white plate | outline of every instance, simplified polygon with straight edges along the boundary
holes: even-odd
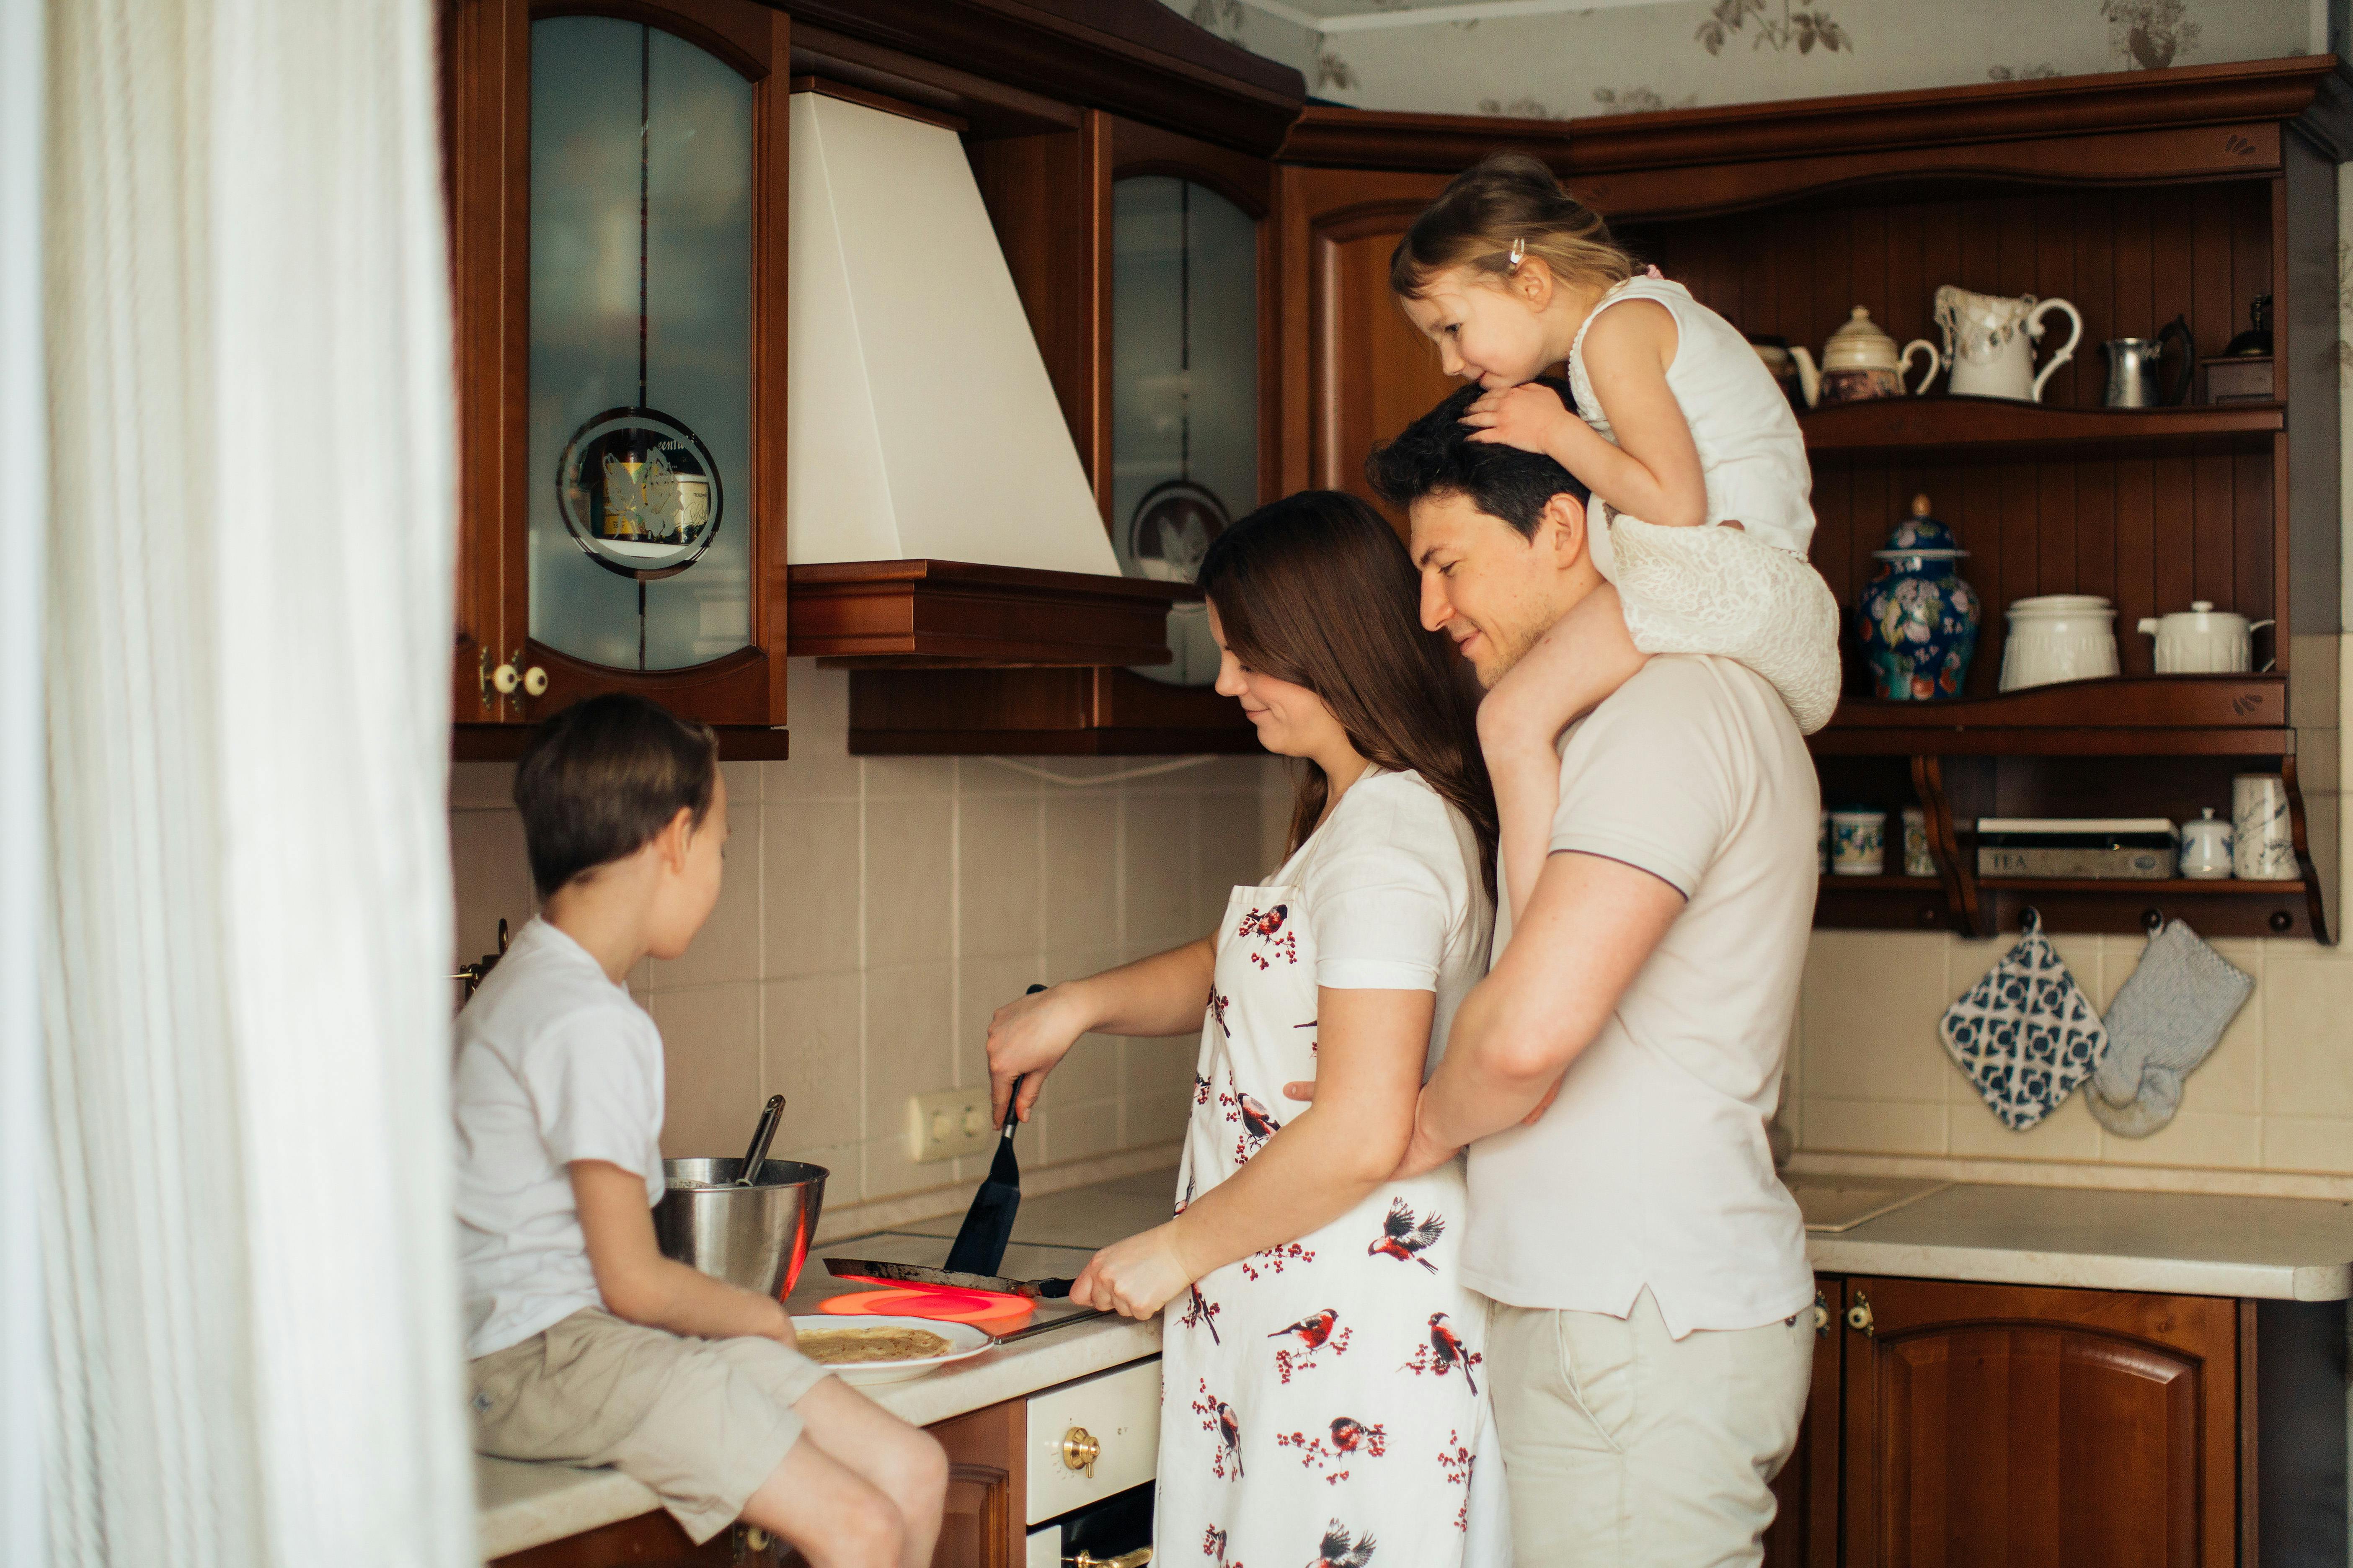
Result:
[[[944,1365],[971,1357],[995,1346],[997,1339],[973,1325],[906,1316],[810,1314],[795,1316],[792,1321],[797,1333],[868,1327],[889,1327],[919,1330],[935,1333],[950,1342],[951,1349],[943,1354],[925,1358],[828,1365],[827,1370],[848,1384],[871,1384],[911,1380],[927,1374]]]

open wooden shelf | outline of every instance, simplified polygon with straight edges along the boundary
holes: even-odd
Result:
[[[2285,678],[2275,673],[2115,677],[2039,687],[1988,697],[1912,702],[1851,697],[1843,699],[1830,726],[1809,740],[1817,755],[2185,755],[2274,757],[2295,754],[2295,735],[2287,726]]]
[[[2306,889],[2302,880],[2261,880],[2232,879],[2133,879],[1979,878],[1978,883],[1981,889],[2008,892],[2093,893],[2105,894],[2143,892],[2151,897],[2192,895],[2288,896],[2301,898]]]
[[[1801,413],[1800,423],[1808,450],[1819,453],[1886,453],[1960,450],[1989,455],[2007,450],[2079,456],[2154,449],[2177,455],[2210,451],[2266,451],[2270,437],[2285,428],[2285,405],[2277,402],[2137,409],[2058,407],[2000,398],[1933,395],[1887,398],[1821,407]]]
[[[2312,891],[2304,881],[1990,879],[1977,883],[1980,926],[1988,934],[2017,928],[2026,908],[2036,909],[2047,931],[2146,934],[2165,921],[2180,918],[2205,937],[2315,937],[2316,930]]]
[[[1166,615],[1174,602],[1200,595],[1190,584],[1113,576],[1043,571],[933,560],[794,564],[789,569],[788,654],[854,661],[859,668],[1078,667],[1153,664],[1166,661]]]
[[[887,668],[854,668],[850,678],[849,750],[859,755],[994,754],[1128,755],[1204,753],[1262,754],[1256,731],[1236,702],[1206,687],[1179,687],[1155,682],[1124,668],[979,669],[920,673]]]

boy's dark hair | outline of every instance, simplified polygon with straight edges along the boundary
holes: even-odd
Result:
[[[1401,510],[1428,496],[1462,495],[1481,511],[1503,520],[1525,537],[1532,537],[1546,504],[1556,494],[1569,493],[1582,505],[1590,503],[1588,489],[1552,458],[1495,442],[1472,441],[1472,429],[1459,423],[1469,405],[1484,393],[1474,384],[1456,391],[1388,442],[1376,444],[1366,462],[1366,477],[1376,496]],[[1565,382],[1546,376],[1534,384],[1550,389],[1574,413],[1575,403]]]
[[[532,737],[515,774],[512,795],[522,815],[533,880],[542,900],[586,870],[633,855],[685,808],[698,827],[711,806],[718,775],[717,738],[708,725],[679,719],[649,700],[615,692],[576,701],[544,721]]]

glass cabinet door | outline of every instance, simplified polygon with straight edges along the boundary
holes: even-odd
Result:
[[[750,461],[754,86],[725,61],[660,28],[600,16],[561,16],[531,24],[528,635],[543,646],[613,670],[661,671],[701,666],[752,645]]]
[[[1205,184],[1171,175],[1121,178],[1113,186],[1113,536],[1123,570],[1130,575],[1191,582],[1210,542],[1230,521],[1255,508],[1258,489],[1258,298],[1256,221],[1241,207]],[[1174,660],[1136,672],[1171,684],[1205,686],[1214,681],[1218,660],[1203,607],[1197,603],[1172,610],[1169,634]]]

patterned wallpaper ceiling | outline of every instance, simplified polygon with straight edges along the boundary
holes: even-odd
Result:
[[[1559,118],[2321,53],[2346,30],[2347,0],[1165,0],[1175,10],[1220,36],[1300,69],[1317,96],[1366,108]]]

